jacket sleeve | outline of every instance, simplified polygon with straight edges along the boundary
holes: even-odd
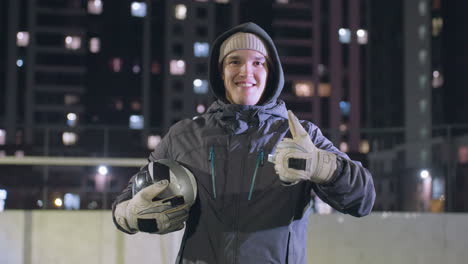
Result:
[[[114,215],[116,207],[119,203],[132,199],[132,184],[136,175],[136,174],[132,176],[127,185],[121,193],[117,196],[112,205],[112,213],[113,221],[115,225],[119,230],[128,234],[132,234],[134,233],[129,233],[119,226]],[[160,143],[150,155],[147,161],[154,161],[159,159],[168,158],[168,143],[169,137],[167,134]]]
[[[317,147],[337,154],[337,168],[331,181],[326,184],[313,184],[312,187],[317,195],[325,202],[338,211],[358,217],[368,215],[371,211],[374,204],[376,194],[371,173],[365,168],[364,168],[360,162],[351,160],[348,156],[337,149],[321,132],[314,124],[309,131],[312,140]]]

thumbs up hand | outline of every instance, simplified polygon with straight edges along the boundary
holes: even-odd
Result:
[[[313,143],[308,133],[302,126],[296,116],[289,109],[288,113],[289,125],[291,132],[293,138],[285,138],[277,145],[276,152],[269,160],[275,164],[275,170],[281,181],[288,183],[296,183],[302,180],[309,180],[319,184],[329,182],[333,175],[336,169],[336,155],[330,152],[317,148]]]

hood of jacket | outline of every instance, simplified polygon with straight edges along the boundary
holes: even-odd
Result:
[[[284,86],[284,75],[277,50],[270,36],[260,27],[254,23],[248,22],[237,26],[227,31],[221,35],[213,42],[209,60],[209,75],[210,87],[213,94],[217,99],[225,103],[229,104],[225,96],[225,90],[224,83],[222,79],[218,60],[220,52],[220,47],[224,41],[232,35],[238,32],[242,32],[251,33],[256,35],[263,40],[268,50],[270,65],[271,69],[268,74],[267,84],[263,95],[257,105],[267,105],[271,103],[276,103],[277,100]]]

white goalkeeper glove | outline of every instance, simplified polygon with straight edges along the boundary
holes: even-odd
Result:
[[[328,151],[317,148],[313,143],[309,135],[300,123],[297,117],[289,109],[288,114],[288,120],[291,133],[293,138],[284,138],[277,146],[275,154],[269,157],[269,161],[275,163],[275,170],[281,181],[288,183],[296,183],[302,180],[309,180],[316,183],[326,183],[330,181],[337,167],[336,160],[336,155]]]
[[[182,196],[174,196],[163,199],[155,199],[157,195],[164,191],[169,185],[168,180],[162,180],[143,189],[135,195],[132,199],[119,203],[116,207],[114,215],[118,224],[129,233],[135,233],[139,231],[160,234],[164,234],[179,230],[184,227],[184,223],[188,218],[189,206],[185,204]]]

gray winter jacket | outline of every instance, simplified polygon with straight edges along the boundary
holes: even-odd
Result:
[[[319,197],[338,211],[360,217],[370,213],[375,197],[375,193],[371,175],[360,163],[349,159],[347,155],[337,150],[315,125],[307,121],[301,121],[316,146],[337,154],[337,169],[331,182],[322,186],[306,181],[293,185],[287,186],[280,181],[272,163],[267,161],[268,154],[273,153],[277,144],[285,137],[290,137],[286,106],[282,101],[277,99],[283,86],[283,74],[275,46],[269,36],[259,27],[251,22],[239,26],[220,36],[214,43],[211,56],[210,79],[212,90],[218,100],[211,105],[206,113],[191,120],[183,120],[173,125],[162,141],[150,156],[150,160],[166,158],[178,161],[190,170],[196,176],[198,187],[197,201],[191,209],[177,262],[187,264],[229,264],[233,263],[252,264],[266,263],[297,264],[306,263],[307,226],[310,212],[311,193],[315,192]],[[271,61],[270,75],[265,93],[260,104],[255,106],[228,104],[224,97],[224,88],[218,72],[217,60],[220,46],[224,39],[239,31],[255,33],[267,43]],[[119,196],[114,204],[131,198],[131,182],[129,187]]]

